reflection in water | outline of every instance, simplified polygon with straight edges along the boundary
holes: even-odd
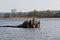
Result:
[[[0,27],[0,40],[60,40],[60,18],[56,19],[56,18],[46,18],[46,19],[40,19],[41,23],[40,25],[41,27],[40,28],[10,28],[10,27],[7,28],[7,27]],[[20,24],[22,22],[25,21],[21,19],[15,19],[13,20],[13,19],[9,19],[9,20],[7,20],[7,22],[6,22],[6,20],[4,20],[3,19],[0,22],[1,25],[2,23],[6,25],[5,23],[9,23],[9,25],[12,25],[10,24],[10,21],[13,25],[16,25],[18,23]],[[2,22],[5,22],[5,23]],[[49,20],[47,21],[47,20]],[[37,19],[38,20],[38,19]],[[21,22],[20,22],[21,21]],[[16,22],[16,23],[15,23]],[[14,23],[14,24],[13,23]]]

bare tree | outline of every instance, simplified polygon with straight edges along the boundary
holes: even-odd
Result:
[[[10,17],[10,13],[5,13],[5,18],[6,18]]]
[[[12,9],[11,12],[13,17],[17,16],[15,15],[16,11],[16,9]]]

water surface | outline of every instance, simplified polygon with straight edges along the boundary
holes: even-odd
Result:
[[[40,20],[41,24],[40,24],[40,28],[11,28],[11,27],[0,27],[0,40],[60,40],[60,18],[37,18],[36,20],[39,21]],[[3,25],[18,25],[21,24],[23,21],[25,21],[25,20],[29,20],[29,18],[14,18],[14,19],[10,18],[8,19],[7,17],[6,19],[0,18],[0,26],[3,26]],[[31,19],[31,18],[30,19]]]

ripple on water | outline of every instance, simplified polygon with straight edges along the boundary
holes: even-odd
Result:
[[[51,19],[45,18],[47,19],[40,19],[41,23],[40,26],[42,27],[38,28],[34,28],[36,29],[32,28],[28,29],[30,28],[16,28],[4,27],[0,27],[0,40],[60,40],[60,18],[59,18],[55,20],[53,17],[53,19],[49,18]],[[9,19],[9,21],[8,19],[6,23],[5,20],[1,20],[0,22],[1,24],[0,25],[4,23],[4,24],[7,23],[8,25],[8,22],[10,26],[12,23],[12,25],[17,25],[18,22],[19,25],[21,20],[23,23],[24,19],[23,18],[23,22],[22,19],[18,19],[20,20],[16,19],[12,20],[13,19]],[[10,23],[9,22],[11,22],[11,24]],[[38,19],[37,18],[37,20],[38,20]],[[19,21],[17,21],[17,20],[18,20]]]

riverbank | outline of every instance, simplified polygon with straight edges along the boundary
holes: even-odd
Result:
[[[60,18],[60,17],[42,17],[30,16],[19,16],[21,17],[18,16],[16,17],[0,17],[1,18]]]
[[[35,18],[37,17],[31,16],[22,16],[18,17],[19,16],[15,17],[0,17],[1,18]]]

